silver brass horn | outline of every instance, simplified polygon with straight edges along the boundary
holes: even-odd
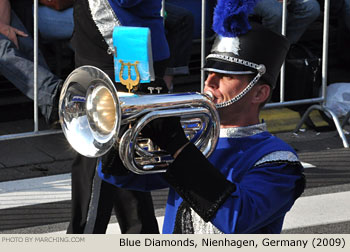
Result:
[[[193,143],[208,157],[215,148],[219,134],[219,120],[215,106],[207,96],[199,93],[164,94],[154,95],[138,95],[126,93],[118,93],[113,83],[105,73],[96,67],[88,66],[83,66],[74,70],[67,78],[63,86],[59,103],[59,113],[62,129],[70,145],[79,153],[88,157],[98,157],[103,155],[114,146],[119,150],[119,154],[126,168],[138,174],[163,172],[173,160],[169,154],[153,145],[149,139],[142,138],[141,131],[144,126],[152,120],[159,117],[180,116],[182,125],[186,134]],[[121,126],[128,129],[120,132]]]

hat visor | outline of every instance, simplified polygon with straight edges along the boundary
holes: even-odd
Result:
[[[257,74],[256,70],[249,67],[231,62],[224,61],[215,59],[207,59],[206,63],[203,69],[208,72],[212,72],[224,74],[238,75],[251,74]],[[266,73],[260,78],[264,81],[274,89],[276,85],[276,81],[277,75],[275,79],[269,73]]]
[[[220,60],[215,59],[215,60],[209,58],[209,60],[208,58],[204,67],[204,71],[220,73],[225,74],[235,74],[239,75],[248,74],[253,74],[258,72],[256,70],[249,67],[231,62]]]

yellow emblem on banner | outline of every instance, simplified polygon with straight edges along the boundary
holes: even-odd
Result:
[[[129,94],[133,88],[136,91],[138,89],[138,85],[140,81],[140,75],[137,66],[138,63],[139,65],[139,61],[135,61],[135,63],[131,63],[129,62],[125,63],[121,60],[118,61],[121,63],[121,68],[119,73],[119,77],[120,81],[123,85],[125,85],[128,90]],[[124,79],[123,77],[123,73],[125,65],[128,67],[128,75],[127,79]],[[136,77],[134,81],[131,77],[131,67],[134,66]]]

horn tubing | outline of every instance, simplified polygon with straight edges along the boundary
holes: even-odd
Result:
[[[151,120],[158,117],[180,116],[181,120],[198,119],[200,129],[190,128],[190,136],[195,135],[194,143],[207,157],[214,150],[219,134],[219,117],[215,105],[207,94],[193,93],[163,94],[153,95],[127,95],[117,92],[115,85],[103,71],[95,67],[89,66],[83,66],[76,69],[68,76],[63,85],[59,103],[59,115],[63,132],[71,146],[82,155],[89,157],[99,157],[106,153],[119,142],[119,153],[126,167],[136,173],[146,173],[158,172],[160,167],[155,164],[155,170],[149,169],[152,165],[142,167],[136,163],[135,156],[137,137],[144,126]],[[127,131],[132,134],[120,133],[120,127],[120,125],[132,124],[132,128]],[[141,155],[138,162],[144,164],[149,164],[150,160]],[[165,157],[152,153],[151,161]]]
[[[219,134],[219,128],[215,121],[216,120],[210,120],[212,117],[212,112],[205,108],[184,108],[182,109],[174,109],[155,111],[148,113],[139,120],[131,129],[130,133],[122,137],[119,147],[119,151],[120,157],[125,157],[122,160],[125,166],[130,170],[135,173],[140,174],[146,174],[155,173],[160,171],[156,166],[151,170],[147,167],[147,171],[135,163],[135,147],[137,140],[137,135],[141,132],[142,128],[155,118],[175,116],[183,116],[181,117],[197,115],[201,114],[206,116],[208,119],[206,127],[203,131],[204,136],[199,138],[194,144],[200,149],[203,147],[203,142],[209,142],[209,146],[205,146],[203,153],[205,156],[209,156],[215,148]],[[210,141],[203,141],[209,137],[211,137]]]

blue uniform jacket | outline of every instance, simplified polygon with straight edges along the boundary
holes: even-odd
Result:
[[[292,206],[296,198],[297,190],[296,182],[301,178],[301,172],[302,168],[293,149],[281,140],[267,132],[263,132],[251,136],[236,138],[219,138],[218,144],[214,152],[208,160],[230,181],[236,185],[236,191],[231,194],[218,210],[210,222],[223,233],[280,233],[282,228],[283,220],[286,213]],[[163,188],[168,186],[160,174],[144,175],[112,176],[103,174],[99,166],[98,171],[102,179],[117,186],[146,191]],[[178,208],[183,199],[170,187],[163,228],[163,233],[173,233],[175,219]],[[290,160],[286,157],[276,157],[276,161],[267,161],[255,166],[257,161],[268,154],[275,152],[282,153],[295,157]]]

